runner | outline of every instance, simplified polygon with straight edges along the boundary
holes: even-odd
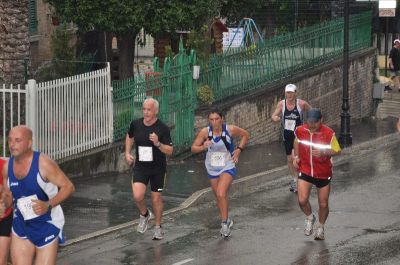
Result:
[[[152,98],[148,98],[143,103],[143,118],[132,121],[125,142],[125,158],[128,164],[132,166],[135,159],[131,153],[132,147],[135,142],[136,148],[136,159],[135,166],[133,170],[132,186],[133,196],[140,213],[139,223],[137,228],[137,232],[144,234],[148,227],[149,221],[155,217],[155,227],[153,240],[162,240],[164,234],[162,230],[161,223],[163,208],[162,193],[164,186],[166,171],[166,155],[171,155],[173,150],[169,127],[157,118],[159,110],[159,105],[158,101]],[[151,189],[151,197],[154,214],[147,208],[144,198],[147,185],[150,182]]]
[[[12,227],[11,248],[11,256],[13,264],[41,264],[45,265],[56,264],[57,252],[59,244],[64,242],[64,238],[62,230],[64,223],[64,216],[61,208],[60,203],[67,199],[74,191],[74,186],[60,169],[54,161],[42,153],[32,150],[32,132],[27,126],[18,126],[11,129],[8,139],[11,157],[7,163],[3,168],[3,195],[11,192],[16,210],[15,208]],[[12,205],[11,196],[3,197],[4,206],[9,207]]]
[[[329,212],[329,208],[328,204],[330,191],[332,174],[332,164],[331,157],[339,154],[341,150],[333,130],[322,124],[322,115],[320,109],[310,109],[307,113],[307,124],[298,127],[295,132],[296,138],[294,142],[294,150],[295,158],[293,162],[295,168],[299,168],[298,193],[298,199],[300,207],[306,216],[304,233],[307,237],[313,233],[313,227],[316,219],[312,211],[309,199],[312,186],[315,185],[317,189],[319,208],[318,217],[319,215],[319,223],[315,235],[315,240],[324,240],[324,225],[327,219]]]
[[[206,151],[206,155],[205,164],[212,189],[216,198],[217,205],[220,211],[221,223],[221,228],[220,232],[222,236],[226,237],[230,236],[233,222],[228,213],[228,191],[233,180],[237,176],[235,165],[239,160],[239,157],[249,139],[249,134],[246,130],[234,125],[228,125],[224,123],[222,113],[217,110],[211,110],[208,115],[209,126],[202,129],[197,136],[190,150],[194,153],[198,153]],[[240,137],[240,142],[235,150],[232,137]]]
[[[5,198],[4,200],[0,198],[0,204],[2,204],[0,207],[0,265],[7,265],[8,258],[9,254],[11,238],[11,231],[13,215],[12,214],[12,208],[8,208],[6,209],[4,204]],[[1,194],[3,184],[3,180],[2,171],[6,161],[0,158],[0,192]],[[10,192],[9,194],[4,193],[4,196],[10,196]]]
[[[311,106],[305,101],[297,98],[297,89],[296,85],[292,84],[288,84],[285,88],[285,99],[280,101],[271,117],[274,122],[281,122],[284,145],[287,158],[287,163],[292,180],[290,184],[290,191],[297,192],[297,177],[298,173],[293,164],[293,143],[295,138],[294,134],[294,130],[303,123],[302,115],[303,111],[311,110]]]

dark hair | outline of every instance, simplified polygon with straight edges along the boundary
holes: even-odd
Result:
[[[209,118],[210,115],[214,113],[218,114],[222,119],[223,117],[222,111],[221,111],[217,109],[211,109],[209,112],[207,117]]]

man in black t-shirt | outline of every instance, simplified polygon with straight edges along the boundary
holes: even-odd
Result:
[[[132,165],[135,159],[135,165],[133,171],[132,186],[133,196],[140,213],[139,223],[137,229],[138,233],[144,233],[147,229],[149,221],[154,217],[153,213],[146,207],[146,203],[144,197],[147,185],[150,181],[152,205],[155,216],[155,232],[152,240],[159,240],[163,238],[163,234],[161,226],[161,219],[163,211],[163,203],[161,195],[163,190],[166,171],[166,155],[171,155],[173,150],[169,127],[157,118],[159,109],[159,105],[158,101],[152,98],[148,98],[143,103],[143,118],[132,121],[125,142],[125,158],[129,166]],[[135,142],[136,159],[131,154],[132,147]]]
[[[400,83],[399,79],[400,71],[400,42],[399,38],[394,40],[394,45],[390,52],[389,57],[389,67],[391,71],[391,79],[393,80],[395,88],[399,89],[400,92]],[[390,88],[388,89],[384,89],[387,90],[391,90]]]

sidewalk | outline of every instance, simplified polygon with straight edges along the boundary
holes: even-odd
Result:
[[[133,220],[137,219],[138,213],[131,196],[130,174],[117,174],[113,173],[86,179],[77,178],[73,180],[76,187],[76,192],[63,206],[66,218],[65,233],[67,240],[67,245],[88,238],[111,231],[115,231],[132,224]],[[166,211],[173,211],[202,198],[202,193],[207,192],[209,185],[204,167],[204,162],[202,154],[180,162],[172,162],[168,167],[168,172],[167,186],[163,194]],[[248,147],[241,156],[238,167],[238,181],[242,189],[256,185],[259,178],[248,179],[248,176],[259,173],[264,175],[266,171],[273,172],[279,172],[286,175],[286,158],[282,143],[275,142],[269,144],[265,144]],[[353,138],[353,148],[359,145],[395,132],[396,119],[389,118],[384,120],[375,121],[369,120],[360,121],[351,125],[351,131]],[[340,128],[334,128],[338,136],[340,135]],[[290,178],[288,176],[288,185]]]

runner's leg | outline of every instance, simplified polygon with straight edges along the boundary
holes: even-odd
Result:
[[[11,239],[11,252],[12,264],[15,265],[31,265],[33,262],[33,260],[35,252],[35,247],[28,239],[24,239],[19,237],[14,234],[12,234]]]
[[[46,246],[41,248],[36,248],[36,250],[35,265],[54,265],[56,264],[58,245],[58,238],[56,238],[53,242]]]

